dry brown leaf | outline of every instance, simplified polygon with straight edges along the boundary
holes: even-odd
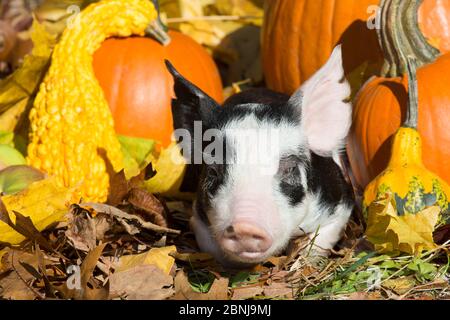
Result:
[[[379,293],[369,292],[371,293],[363,292],[354,292],[348,296],[348,300],[377,300],[381,298],[381,296]]]
[[[174,293],[173,286],[173,278],[162,271],[154,265],[137,265],[124,271],[116,272],[109,277],[110,285],[110,298],[121,297],[130,300],[158,300],[170,298]]]
[[[264,295],[268,298],[277,298],[284,297],[290,299],[292,299],[294,294],[294,289],[287,283],[276,282],[272,282],[271,284],[265,287],[264,288]]]
[[[93,250],[96,246],[96,230],[94,220],[86,211],[82,210],[79,212],[75,209],[79,206],[72,206],[71,211],[69,215],[68,222],[68,228],[65,233],[68,238],[71,242],[73,247],[79,250],[87,252]]]
[[[31,281],[36,278],[29,272],[25,268],[22,264],[26,264],[36,269],[38,268],[38,261],[37,256],[32,254],[7,248],[4,252],[2,259],[4,268],[10,270],[8,275],[0,280],[0,296],[5,299],[22,300],[31,300],[39,297],[31,287]]]
[[[129,184],[126,178],[125,173],[123,169],[119,172],[115,173],[108,159],[107,166],[108,172],[110,179],[110,188],[107,201],[107,204],[114,206],[120,205],[128,193],[129,189]]]
[[[215,280],[210,289],[207,293],[200,293],[193,291],[188,279],[184,272],[181,269],[177,274],[175,278],[175,295],[172,299],[179,300],[228,300],[228,284],[229,280],[226,278],[220,278]]]
[[[262,294],[264,289],[262,287],[258,286],[253,286],[249,287],[245,287],[237,288],[233,290],[232,298],[230,299],[235,300],[242,300],[252,298],[254,297]]]
[[[447,224],[436,229],[433,233],[433,238],[436,244],[443,244],[448,241],[450,240],[450,224]]]
[[[148,222],[144,221],[141,217],[127,213],[115,207],[109,205],[96,203],[84,203],[79,206],[89,211],[92,209],[98,213],[102,213],[113,217],[122,224],[122,225],[129,234],[133,235],[141,232],[140,228],[136,227],[135,224],[138,224],[141,228],[149,230],[160,233],[170,233],[179,234],[181,231],[177,230],[164,227]],[[133,224],[129,223],[132,220]]]
[[[204,263],[208,264],[214,261],[213,255],[212,257],[209,253],[201,252],[197,252],[181,253],[177,252],[172,254],[171,255],[171,256],[180,261],[189,263],[190,264],[195,264]]]
[[[95,218],[94,220],[96,236],[96,239],[100,241],[104,239],[105,235],[108,231],[113,230],[114,224],[114,219],[111,217],[107,215],[102,214],[98,214]]]
[[[167,227],[167,221],[164,214],[164,208],[160,201],[152,194],[145,190],[137,188],[132,188],[129,193],[128,200],[133,206],[142,210],[149,214],[156,224],[163,227]]]
[[[80,288],[70,289],[68,288],[66,283],[61,286],[56,288],[65,296],[63,297],[67,299],[96,300],[102,300],[107,298],[109,294],[107,287],[96,288],[94,285],[92,289],[88,284],[93,282],[90,282],[94,270],[104,249],[107,244],[101,244],[95,248],[87,254],[81,265],[80,270]]]

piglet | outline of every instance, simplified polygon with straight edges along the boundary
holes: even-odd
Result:
[[[312,248],[316,254],[327,255],[340,238],[354,207],[352,188],[344,178],[340,158],[351,123],[351,105],[348,101],[351,90],[344,76],[341,47],[337,46],[325,65],[290,97],[264,89],[256,89],[237,94],[228,99],[222,106],[185,78],[166,60],[166,64],[175,81],[174,89],[176,97],[172,102],[172,108],[175,131],[174,135],[186,160],[199,176],[197,193],[191,225],[200,249],[210,253],[221,263],[228,266],[244,266],[259,263],[285,249],[291,239],[303,235],[309,235],[313,241]]]

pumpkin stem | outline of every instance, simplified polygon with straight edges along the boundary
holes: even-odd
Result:
[[[404,57],[413,57],[416,61],[417,68],[434,61],[440,55],[440,51],[429,44],[420,30],[418,23],[418,9],[424,0],[382,0],[380,17],[381,27],[377,30],[379,42],[385,57],[385,62],[381,74],[384,77],[399,77],[407,72],[407,59]]]
[[[146,30],[146,34],[154,38],[163,45],[166,46],[171,42],[171,39],[167,32],[168,32],[168,28],[162,21],[160,15],[160,8],[159,1],[157,0],[151,0],[154,5],[158,15],[156,20],[151,23]]]
[[[417,66],[416,65],[416,60],[412,57],[407,57],[406,65],[407,65],[408,89],[408,101],[406,115],[406,119],[402,127],[417,129],[418,123],[418,89],[416,71]]]

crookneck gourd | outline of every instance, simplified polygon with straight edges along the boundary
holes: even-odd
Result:
[[[76,16],[64,32],[58,45],[55,47],[50,68],[41,86],[29,116],[31,124],[30,141],[28,148],[28,160],[29,164],[57,178],[60,184],[79,191],[84,200],[93,201],[102,201],[106,199],[109,185],[109,177],[106,170],[105,155],[117,171],[123,167],[121,149],[115,133],[113,119],[101,88],[94,74],[92,65],[93,55],[106,38],[115,36],[126,37],[133,35],[144,36],[152,25],[156,25],[157,12],[151,0],[103,0],[88,7]]]
[[[417,213],[430,206],[439,206],[442,212],[440,222],[442,223],[449,218],[448,210],[449,208],[448,197],[450,194],[450,189],[446,182],[430,171],[425,167],[422,161],[422,139],[417,129],[418,119],[418,89],[416,75],[416,63],[414,59],[410,57],[406,58],[400,50],[400,59],[404,59],[407,71],[408,83],[408,99],[406,119],[402,126],[397,131],[393,139],[391,155],[389,163],[386,169],[367,186],[364,195],[363,205],[365,210],[374,201],[390,192],[394,197],[398,214],[402,215],[406,213],[413,214]]]

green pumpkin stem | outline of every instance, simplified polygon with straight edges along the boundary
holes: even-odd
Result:
[[[411,57],[407,57],[406,60],[407,71],[408,83],[408,100],[406,114],[406,118],[403,127],[412,128],[417,129],[418,123],[418,88],[416,71],[417,67],[415,58]]]
[[[158,17],[157,18],[152,24],[147,27],[146,32],[147,35],[154,38],[155,39],[160,43],[165,46],[167,46],[171,41],[171,39],[167,32],[168,32],[168,28],[162,21],[160,17],[160,8],[159,1],[157,0],[151,0],[155,7],[158,13]]]
[[[418,23],[418,11],[423,0],[382,0],[380,18],[381,27],[377,30],[379,42],[384,54],[385,62],[381,74],[384,77],[399,77],[407,72],[407,61],[406,57],[411,57],[415,59],[417,68],[434,61],[440,54],[439,50],[430,45],[420,30]]]

